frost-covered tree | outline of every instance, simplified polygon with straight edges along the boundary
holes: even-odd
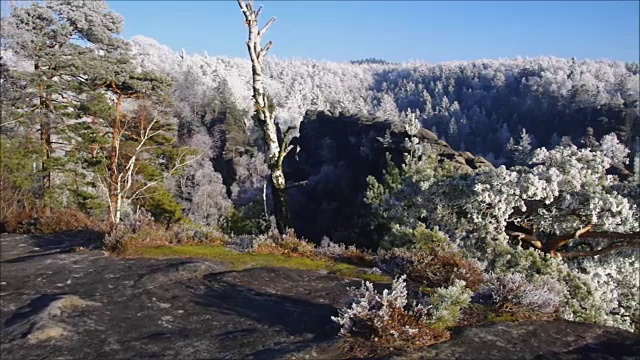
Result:
[[[175,139],[175,124],[172,115],[171,103],[168,96],[172,82],[164,76],[146,71],[139,71],[132,61],[129,44],[115,37],[95,54],[94,68],[85,81],[87,86],[96,90],[82,103],[82,111],[92,120],[76,124],[76,131],[82,140],[78,147],[83,165],[92,169],[97,182],[108,200],[109,219],[113,226],[122,221],[123,213],[132,202],[148,194],[147,192],[163,182],[169,176],[193,161],[192,152],[188,149],[177,145]]]
[[[634,141],[634,151],[635,153],[633,161],[634,177],[634,181],[636,185],[640,185],[640,137],[636,137]]]
[[[81,1],[63,0],[35,2],[27,6],[12,5],[9,14],[2,18],[1,35],[3,48],[28,66],[28,71],[20,71],[20,78],[28,84],[29,88],[24,94],[23,101],[14,104],[16,110],[25,116],[25,126],[37,129],[42,152],[41,161],[42,181],[44,189],[52,187],[52,175],[54,166],[60,168],[61,159],[52,159],[54,151],[54,143],[60,143],[60,137],[64,136],[66,120],[72,115],[72,110],[78,103],[78,97],[84,91],[79,80],[93,69],[94,49],[102,49],[114,41],[113,35],[120,32],[122,25],[122,17],[108,9],[105,1]]]
[[[528,167],[485,169],[472,174],[438,178],[431,168],[421,173],[427,181],[415,182],[416,175],[393,172],[392,188],[372,182],[367,198],[386,223],[387,239],[423,224],[430,228],[437,227],[469,254],[486,263],[489,270],[506,273],[513,270],[533,279],[540,274],[550,275],[565,287],[564,314],[567,318],[606,323],[631,329],[637,321],[638,302],[629,296],[639,291],[632,279],[606,280],[609,288],[621,283],[627,286],[614,294],[602,292],[599,286],[604,280],[593,280],[597,268],[612,274],[619,270],[605,270],[610,266],[621,267],[634,272],[639,260],[637,250],[640,246],[638,195],[620,188],[617,179],[605,173],[611,164],[611,158],[602,152],[583,149],[570,145],[551,150],[539,149],[533,153]],[[406,246],[407,236],[403,242],[393,242],[391,246]]]
[[[628,156],[630,152],[629,149],[619,142],[616,134],[612,133],[603,137],[600,142],[600,147],[601,151],[605,157],[607,157],[609,161],[612,165],[624,167],[629,161]]]
[[[528,163],[531,155],[532,148],[531,143],[531,139],[529,135],[523,127],[520,136],[516,143],[512,137],[507,144],[507,148],[511,160],[514,165],[524,165]]]
[[[422,114],[420,119],[426,128],[436,127],[445,137],[451,117],[456,119],[461,139],[471,153],[493,153],[498,157],[506,157],[506,141],[499,144],[500,127],[504,124],[513,131],[525,127],[531,137],[533,149],[537,146],[535,139],[542,145],[548,145],[553,132],[579,139],[585,126],[593,126],[598,136],[618,130],[604,128],[623,126],[629,134],[640,119],[633,113],[638,97],[639,78],[623,63],[607,61],[581,61],[548,57],[530,59],[486,60],[432,64],[417,62],[402,64],[366,64],[360,65],[303,59],[264,59],[264,86],[278,109],[275,119],[284,128],[298,125],[307,109],[316,108],[384,116],[380,109],[381,101],[397,108],[397,112],[418,111]],[[198,87],[223,79],[231,84],[229,92],[240,109],[252,111],[250,71],[251,63],[246,60],[185,54],[176,70],[178,79],[187,67],[198,74],[194,81]],[[161,58],[179,59],[178,53],[169,57],[161,47],[148,45],[139,55],[150,65]],[[609,118],[609,125],[588,125],[587,119],[594,121],[603,117]],[[462,129],[462,117],[467,119],[469,131]],[[636,135],[619,139],[627,145]],[[169,66],[158,65],[162,70]],[[624,104],[620,108],[620,96]]]
[[[211,226],[217,226],[220,218],[226,215],[232,206],[231,202],[227,196],[227,192],[221,175],[214,170],[212,160],[216,147],[211,138],[206,133],[200,132],[191,138],[187,144],[191,148],[200,152],[201,156],[189,164],[181,174],[177,176],[176,189],[177,196],[184,208],[184,213],[196,223]]]
[[[394,99],[392,95],[386,93],[381,96],[376,112],[376,116],[386,120],[397,120],[399,116],[399,111],[397,107]]]
[[[289,225],[289,219],[285,179],[282,164],[285,156],[292,148],[289,144],[294,128],[288,128],[282,136],[278,136],[278,128],[275,120],[275,110],[273,102],[267,95],[264,85],[263,62],[264,57],[272,46],[271,40],[263,47],[261,42],[262,37],[276,19],[272,17],[261,29],[258,25],[259,16],[263,8],[254,9],[252,0],[247,3],[242,0],[237,0],[245,19],[249,32],[247,46],[252,66],[252,81],[254,108],[254,120],[262,131],[266,152],[266,161],[271,173],[270,182],[273,198],[273,206],[277,229],[283,235]]]
[[[243,206],[250,202],[263,198],[264,187],[268,178],[270,171],[265,160],[265,156],[261,153],[245,154],[233,159],[233,165],[236,173],[235,180],[231,187],[231,198],[237,206]]]

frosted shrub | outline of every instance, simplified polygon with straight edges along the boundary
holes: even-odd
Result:
[[[196,224],[186,224],[182,223],[173,226],[170,232],[174,243],[179,244],[189,244],[191,243],[213,245],[219,245],[226,242],[227,236],[215,228]]]
[[[332,242],[329,238],[325,236],[321,240],[320,246],[317,248],[317,252],[322,255],[329,257],[337,257],[346,256],[349,251],[356,251],[355,246],[350,246],[348,247],[344,244],[337,244]]]
[[[615,133],[611,133],[602,137],[600,142],[601,150],[605,157],[614,165],[623,166],[629,162],[628,157],[630,150],[620,143]]]
[[[233,236],[228,240],[226,245],[227,247],[240,252],[256,252],[260,249],[276,247],[281,238],[277,231],[272,224],[271,228],[262,234],[256,235],[245,235]]]
[[[518,247],[513,247],[498,241],[488,241],[487,245],[491,260],[487,266],[487,270],[498,276],[504,276],[514,273],[519,273],[532,278],[539,276],[546,276],[556,280],[565,290],[560,309],[561,316],[568,320],[603,324],[608,315],[611,304],[599,296],[595,285],[588,276],[574,271],[562,260],[533,249],[525,249]]]
[[[348,246],[344,244],[337,244],[330,241],[328,237],[324,237],[321,241],[320,246],[316,248],[316,252],[319,256],[328,258],[334,260],[345,261],[368,266],[374,264],[374,256],[370,251],[359,249],[352,245]]]
[[[583,261],[561,256],[575,252],[583,252],[631,247],[629,242],[624,241],[624,234],[638,232],[638,196],[621,185],[614,176],[607,175],[606,170],[613,163],[625,164],[626,151],[617,145],[613,136],[604,138],[604,152],[580,149],[570,145],[549,150],[541,148],[533,152],[531,168],[524,167],[509,169],[503,167],[479,171],[472,176],[452,178],[433,185],[426,192],[415,195],[429,198],[432,205],[421,220],[428,224],[438,224],[451,239],[473,257],[487,262],[487,270],[502,276],[516,272],[532,281],[540,274],[550,276],[567,291],[560,304],[561,317],[571,320],[613,325],[627,329],[633,329],[638,301],[638,285],[628,274],[638,273],[637,263],[623,250],[617,249],[606,256],[616,260],[608,261],[602,256],[587,256]],[[509,242],[505,229],[510,222],[535,230],[536,242],[523,240]],[[550,249],[553,240],[583,228],[589,224],[586,235],[579,239],[569,238],[560,248]],[[603,239],[597,239],[596,233],[603,234]],[[620,238],[616,239],[615,232],[620,232]],[[521,245],[530,246],[526,251]]]
[[[361,288],[349,288],[349,293],[354,299],[351,307],[340,310],[338,317],[332,317],[332,320],[341,325],[340,335],[345,336],[365,330],[372,330],[383,329],[385,324],[390,318],[392,311],[398,310],[405,311],[404,309],[407,304],[406,276],[404,276],[394,279],[391,291],[384,290],[382,296],[375,290],[372,283],[363,281]],[[416,329],[406,329],[410,335]]]
[[[461,310],[468,306],[471,300],[472,291],[468,289],[464,281],[456,279],[452,285],[448,287],[437,288],[433,294],[429,298],[429,309],[431,319],[427,322],[434,327],[442,329],[451,327],[456,325],[460,317]]]
[[[458,280],[450,287],[435,289],[431,296],[418,295],[416,300],[410,301],[406,285],[406,276],[402,275],[394,279],[390,290],[386,289],[380,295],[374,288],[372,283],[364,281],[360,289],[348,288],[353,301],[350,305],[340,310],[339,315],[331,318],[341,326],[340,336],[344,337],[348,347],[357,356],[366,356],[377,355],[400,350],[408,350],[422,347],[449,339],[449,334],[446,329],[457,324],[461,309],[469,304],[472,292],[466,288],[463,281]]]
[[[629,250],[625,257],[617,257],[607,256],[598,260],[590,259],[582,259],[571,266],[580,271],[589,274],[589,280],[593,285],[596,297],[605,301],[607,314],[603,321],[605,325],[618,327],[640,333],[640,253],[636,250]]]
[[[532,281],[527,280],[525,276],[519,273],[514,273],[506,276],[493,276],[489,281],[487,286],[480,291],[489,294],[491,301],[491,305],[501,312],[520,313],[530,315],[551,315],[555,314],[559,311],[565,296],[565,289],[556,280],[549,276],[540,276]]]
[[[246,252],[253,252],[257,246],[257,242],[258,238],[256,236],[246,235],[241,235],[239,236],[235,236],[230,238],[227,242],[226,246],[231,249],[236,251],[245,253]]]

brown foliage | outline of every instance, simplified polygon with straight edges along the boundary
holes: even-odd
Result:
[[[477,291],[482,284],[487,280],[480,264],[465,258],[458,252],[450,250],[442,249],[431,251],[396,249],[381,252],[378,259],[381,268],[396,275],[407,274],[408,279],[419,284],[424,287],[431,288],[447,287],[452,286],[456,279],[465,281],[466,287],[473,291]]]
[[[457,327],[466,327],[477,326],[485,324],[500,322],[514,322],[534,320],[537,321],[550,321],[558,318],[557,314],[548,314],[522,309],[514,309],[511,311],[501,311],[495,307],[487,305],[477,304],[471,304],[471,305],[463,309]]]
[[[355,248],[356,247],[348,247],[345,252],[337,256],[333,256],[333,260],[349,263],[358,266],[371,267],[375,267],[375,259],[374,255],[370,252]]]
[[[105,248],[111,252],[124,255],[131,253],[135,248],[161,246],[171,244],[171,239],[170,234],[166,231],[166,227],[152,222],[145,222],[138,227],[118,226],[105,238]]]
[[[272,231],[260,238],[254,252],[259,253],[272,254],[290,256],[300,256],[310,258],[316,258],[315,245],[303,238],[299,240],[292,229],[289,229],[285,234],[281,236],[276,232]]]
[[[23,209],[19,211],[13,211],[7,214],[2,214],[6,216],[4,216],[3,223],[4,231],[11,233],[20,233],[21,229],[32,217],[32,213],[26,209]]]
[[[358,358],[371,357],[379,357],[414,350],[448,340],[451,336],[448,331],[431,327],[413,314],[397,307],[393,307],[390,312],[389,317],[376,326],[374,321],[363,322],[357,325],[352,333],[344,340],[345,352]]]
[[[370,268],[376,266],[375,260],[375,256],[371,251],[367,250],[359,249],[352,245],[350,247],[343,244],[336,244],[331,242],[327,239],[323,239],[316,251],[319,255],[332,261],[335,261],[347,263],[358,266],[368,267]]]
[[[224,235],[212,229],[200,228],[184,224],[179,224],[167,230],[166,225],[155,222],[149,219],[144,219],[132,226],[121,225],[110,233],[105,240],[105,248],[111,252],[124,255],[135,253],[136,248],[163,246],[196,244],[217,245],[223,245],[225,241]]]
[[[40,209],[32,211],[25,209],[14,213],[5,220],[5,230],[10,233],[33,234],[49,234],[79,230],[95,230],[100,232],[104,232],[106,226],[102,223],[91,219],[81,211],[76,209],[56,209],[52,210],[46,209]]]

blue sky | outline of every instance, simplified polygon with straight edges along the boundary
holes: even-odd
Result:
[[[278,18],[264,39],[275,42],[270,54],[282,58],[296,57],[342,61],[371,57],[382,58],[391,61],[425,60],[429,62],[486,58],[506,58],[547,55],[585,59],[607,59],[638,62],[640,48],[639,1],[371,1],[255,1],[256,5],[264,4],[263,21],[274,15]],[[153,38],[175,50],[183,48],[189,53],[204,53],[246,58],[246,30],[237,1],[153,1],[109,0],[109,7],[125,17],[124,38],[139,34]]]

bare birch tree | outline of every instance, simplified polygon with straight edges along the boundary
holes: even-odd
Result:
[[[246,43],[252,65],[252,85],[254,105],[254,120],[263,132],[266,151],[267,164],[271,172],[270,181],[273,197],[273,206],[277,229],[281,234],[285,232],[289,224],[289,215],[287,205],[286,183],[282,165],[285,156],[292,148],[289,144],[293,128],[288,128],[283,137],[279,139],[277,126],[275,120],[274,106],[265,91],[263,77],[263,59],[273,44],[270,40],[263,48],[261,43],[262,37],[274,22],[276,17],[271,18],[259,29],[258,21],[263,7],[254,10],[252,0],[237,0],[245,19],[245,23],[249,30],[248,39]]]

